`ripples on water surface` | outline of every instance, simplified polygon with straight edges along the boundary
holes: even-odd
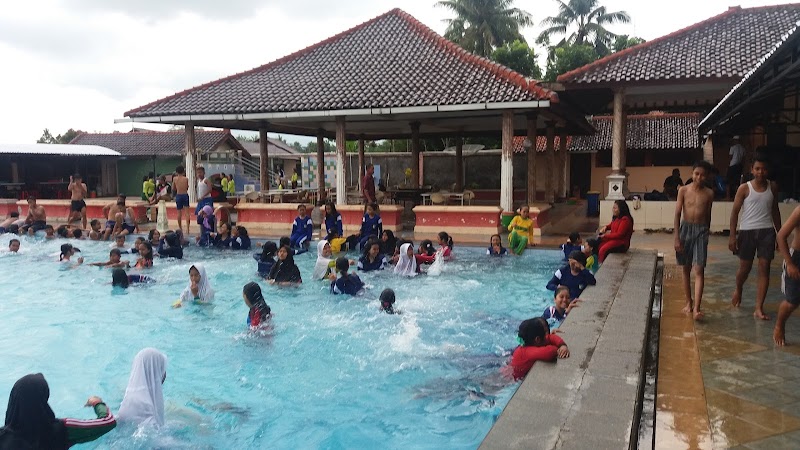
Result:
[[[115,412],[125,391],[132,359],[142,347],[154,346],[170,358],[165,391],[168,427],[157,434],[121,427],[84,448],[476,448],[517,387],[496,376],[515,344],[516,328],[522,319],[539,314],[553,299],[544,287],[561,256],[559,251],[529,251],[524,257],[488,258],[484,249],[455,247],[456,260],[446,264],[440,275],[401,279],[388,272],[360,274],[368,287],[365,297],[330,296],[327,283],[309,281],[315,258],[313,251],[295,258],[306,281],[299,289],[271,287],[261,282],[264,295],[274,312],[272,336],[258,337],[246,332],[247,309],[241,298],[243,284],[258,280],[251,254],[187,248],[184,261],[157,260],[147,274],[158,280],[155,285],[137,286],[120,295],[112,294],[110,270],[84,266],[64,272],[56,261],[61,241],[40,241],[23,238],[21,255],[0,253],[0,358],[0,406],[4,411],[11,386],[21,375],[42,371],[51,385],[51,405],[59,417],[91,418],[91,410],[82,407],[88,395],[99,394]],[[170,309],[187,283],[190,262],[204,262],[217,295],[213,305]],[[106,261],[109,244],[75,240],[87,262]],[[398,315],[379,314],[377,297],[386,286],[396,290]],[[0,248],[8,249],[9,234],[0,237]]]

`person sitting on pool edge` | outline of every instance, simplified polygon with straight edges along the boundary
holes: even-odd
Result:
[[[302,278],[299,269],[295,263],[291,254],[292,250],[287,246],[281,246],[277,253],[278,259],[272,267],[268,276],[268,280],[270,284],[277,284],[283,286],[296,286],[302,284]]]
[[[358,295],[363,292],[365,284],[358,276],[357,274],[349,274],[348,272],[350,265],[350,261],[346,258],[340,257],[335,260],[336,269],[339,274],[338,278],[335,274],[331,274],[331,281],[330,292],[333,294],[345,294],[353,296]]]
[[[527,247],[534,247],[534,225],[533,220],[529,218],[530,209],[528,205],[524,205],[519,208],[519,215],[514,217],[508,227],[509,233],[509,246],[513,253],[517,255],[521,255]]]
[[[93,396],[88,399],[85,406],[93,408],[97,418],[92,420],[58,419],[48,404],[50,392],[48,384],[41,373],[25,375],[17,381],[11,390],[5,417],[5,425],[0,430],[0,449],[67,449],[73,445],[96,440],[116,427],[116,419],[101,398]]]
[[[570,298],[573,300],[579,297],[583,290],[589,285],[596,285],[596,280],[593,274],[589,270],[585,268],[587,258],[581,250],[576,250],[569,255],[568,264],[563,266],[556,271],[546,287],[549,290],[555,291],[557,287],[562,285],[568,287],[570,291]]]
[[[249,310],[247,324],[250,329],[254,329],[263,328],[269,326],[271,315],[271,309],[264,299],[260,286],[254,282],[248,282],[243,288],[243,299]]]
[[[541,317],[524,320],[520,325],[518,331],[518,340],[520,344],[513,352],[510,364],[512,375],[515,381],[524,378],[537,361],[545,361],[552,362],[559,358],[569,358],[569,350],[567,345],[561,337],[551,333],[547,321]]]
[[[189,270],[190,284],[185,288],[177,302],[173,303],[173,307],[181,307],[184,302],[193,301],[200,303],[210,303],[214,298],[215,292],[211,286],[204,266],[200,264],[193,264]]]
[[[300,203],[297,207],[298,215],[294,220],[292,226],[292,231],[290,237],[291,248],[302,248],[308,250],[312,238],[313,230],[313,223],[311,218],[306,215],[306,206]]]
[[[123,268],[117,268],[112,271],[112,287],[120,287],[126,290],[131,284],[140,283],[146,283],[155,282],[155,280],[147,276],[139,274],[127,274]]]

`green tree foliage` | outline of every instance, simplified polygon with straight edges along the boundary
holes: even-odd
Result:
[[[618,52],[626,49],[640,44],[646,42],[644,39],[637,37],[630,37],[627,35],[620,35],[615,38],[613,43],[612,48],[614,52]]]
[[[537,63],[535,54],[533,49],[524,42],[517,40],[512,43],[504,45],[494,50],[492,54],[491,59],[524,75],[536,79],[541,79],[542,76],[541,71]]]
[[[598,59],[598,56],[593,46],[584,44],[582,45],[574,44],[555,48],[553,54],[553,58],[548,61],[547,70],[545,80],[550,81],[555,81],[558,76],[572,70],[590,63]]]
[[[548,17],[541,24],[546,27],[537,38],[537,43],[550,46],[552,39],[556,36],[561,36],[560,41],[551,47],[549,59],[553,58],[553,52],[555,48],[571,45],[591,45],[599,57],[609,54],[617,35],[609,31],[606,26],[618,23],[629,23],[631,19],[625,11],[608,12],[605,6],[601,6],[598,0],[556,0],[559,5],[559,13],[555,16]]]
[[[71,142],[79,134],[83,132],[79,130],[75,130],[71,128],[64,133],[65,134],[60,134],[54,137],[46,127],[43,131],[42,136],[36,141],[37,143],[54,144],[67,144]]]
[[[487,58],[492,54],[493,50],[504,45],[518,40],[525,42],[519,29],[533,25],[532,16],[526,11],[513,7],[514,0],[440,0],[435,5],[446,8],[455,14],[455,18],[445,20],[448,25],[445,33],[445,37],[471,52]]]

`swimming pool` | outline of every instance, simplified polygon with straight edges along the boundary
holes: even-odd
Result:
[[[51,387],[50,403],[58,417],[92,418],[91,410],[81,407],[90,395],[101,395],[115,413],[123,396],[134,355],[143,347],[157,347],[169,357],[165,392],[167,428],[157,433],[143,433],[123,426],[83,448],[477,448],[516,388],[496,375],[516,342],[516,328],[521,320],[540,314],[553,297],[544,287],[562,257],[560,251],[532,250],[522,257],[488,258],[484,249],[456,247],[456,260],[447,263],[441,275],[401,279],[388,272],[359,274],[369,287],[365,297],[330,296],[327,283],[308,280],[316,258],[314,252],[295,257],[306,282],[299,288],[278,288],[261,283],[266,300],[272,308],[274,330],[270,338],[246,333],[247,309],[240,294],[245,283],[258,280],[251,252],[223,252],[188,247],[183,261],[158,260],[148,274],[157,279],[157,284],[132,288],[122,295],[112,295],[110,270],[85,266],[62,272],[53,255],[65,241],[36,241],[23,238],[21,255],[0,254],[0,316],[5,320],[0,332],[0,408],[5,409],[12,384],[25,373],[43,372]],[[192,262],[204,262],[217,296],[212,305],[170,308],[188,282],[188,269]],[[86,262],[107,261],[108,243],[69,241],[82,249]],[[398,315],[379,314],[377,297],[385,286],[396,290]],[[9,234],[0,237],[0,248],[8,249]]]

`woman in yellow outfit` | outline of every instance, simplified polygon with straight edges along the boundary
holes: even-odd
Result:
[[[520,208],[520,214],[514,217],[508,227],[509,233],[509,246],[514,254],[521,255],[528,245],[533,245],[533,235],[534,225],[533,221],[529,216],[529,206],[525,205]]]

